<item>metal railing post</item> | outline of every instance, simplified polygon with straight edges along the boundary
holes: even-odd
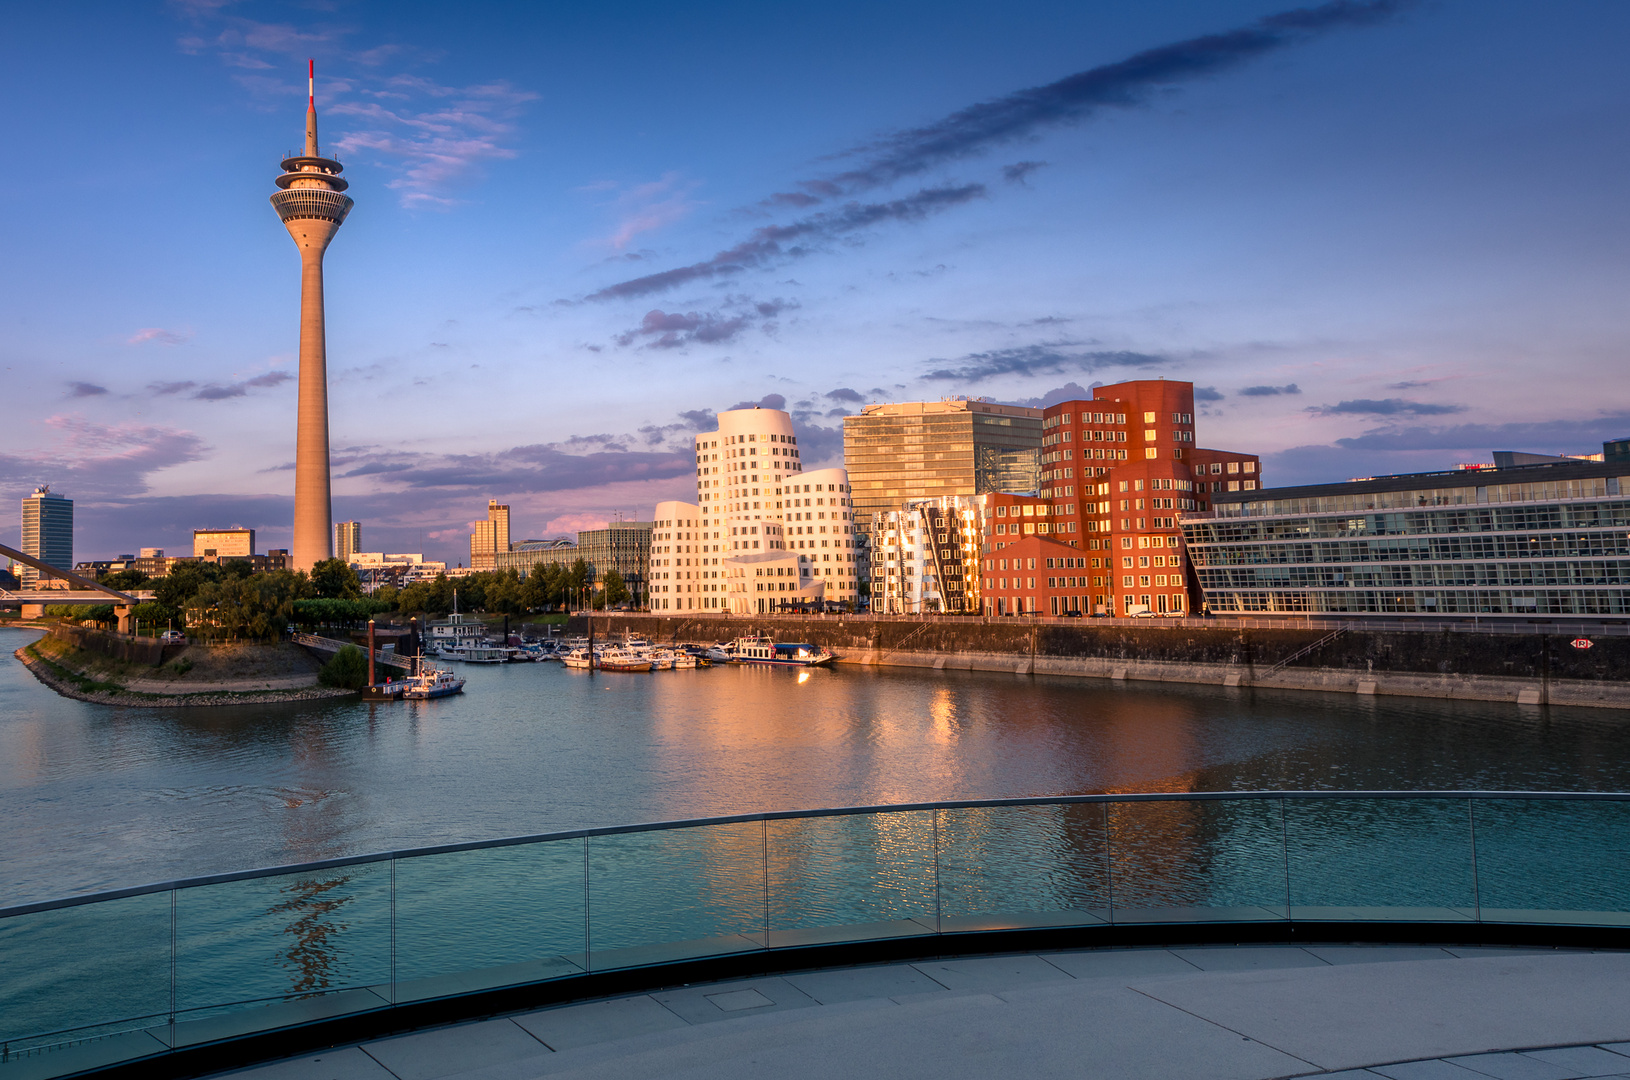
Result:
[[[1478,864],[1475,819],[1475,800],[1467,798],[1467,803],[1473,891],[1474,897],[1474,920],[1481,923],[1480,887]]]
[[[1285,913],[1287,922],[1292,921],[1291,886],[1288,852],[1288,830],[1286,800],[1282,797],[1278,800],[1280,809],[1281,823],[1281,835],[1285,896]]]
[[[389,962],[390,988],[390,1002],[393,1006],[398,1002],[397,979],[397,899],[396,860],[394,856],[390,859],[390,872],[389,887],[390,891]]]
[[[770,910],[770,887],[767,831],[768,818],[761,818],[761,846],[764,914],[763,931],[764,948],[768,949],[770,945],[769,937],[771,921]]]
[[[177,918],[177,889],[170,889],[170,953],[169,976],[168,1041],[171,1050],[175,1047],[175,1034],[177,999],[177,959],[178,941]]]
[[[942,903],[941,880],[940,847],[940,821],[941,807],[934,807],[933,814],[934,879],[935,903],[935,934],[942,934]]]
[[[1109,924],[1113,925],[1115,920],[1113,888],[1113,866],[1111,850],[1111,834],[1109,809],[1111,804],[1107,799],[1101,804],[1103,808],[1104,838],[1104,856],[1106,876],[1106,898]]]
[[[583,876],[584,916],[584,970],[586,974],[592,970],[591,957],[592,936],[591,931],[589,848],[589,836],[585,835],[583,839]]]

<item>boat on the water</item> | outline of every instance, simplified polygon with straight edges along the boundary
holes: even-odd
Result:
[[[602,670],[616,672],[649,672],[654,670],[655,662],[650,655],[625,648],[606,649],[596,660],[594,665]]]
[[[406,678],[402,696],[406,699],[420,700],[444,697],[461,693],[466,681],[447,670],[438,669],[421,663],[418,670]]]
[[[444,648],[441,653],[448,658],[468,663],[485,664],[498,664],[506,662],[511,658],[512,652],[511,648],[482,644],[468,644],[456,647]]]
[[[566,668],[587,669],[593,665],[593,659],[589,649],[586,646],[572,649],[562,654],[561,658]]]
[[[826,647],[803,643],[778,643],[766,636],[751,636],[734,639],[729,648],[731,662],[741,664],[758,664],[780,666],[810,667],[831,664],[837,656]]]

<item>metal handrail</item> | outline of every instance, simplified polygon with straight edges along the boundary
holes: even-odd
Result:
[[[1103,803],[1373,799],[1394,800],[1526,800],[1630,802],[1630,792],[1395,790],[1295,790],[1291,791],[1241,791],[1113,793],[1066,796],[1046,796],[868,805],[766,812],[597,827],[369,853],[317,861],[198,876],[0,908],[0,919],[130,897],[257,878],[287,875],[396,860],[565,840],[746,823],[917,811],[997,807],[1067,805]]]

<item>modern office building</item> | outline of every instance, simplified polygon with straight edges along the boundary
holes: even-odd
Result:
[[[245,558],[253,555],[255,546],[255,530],[237,527],[226,529],[201,529],[193,531],[193,557],[212,560],[224,558]]]
[[[954,496],[908,501],[901,509],[875,512],[871,525],[871,562],[870,610],[879,613],[967,613],[981,610],[980,579],[977,570],[985,542],[992,495]]]
[[[497,555],[509,550],[509,507],[495,499],[487,499],[487,520],[475,522],[475,531],[470,534],[470,568],[476,570],[490,570],[497,566]]]
[[[1140,380],[1094,388],[1093,398],[1060,403],[1044,410],[1040,498],[1046,509],[1049,537],[1086,551],[1093,591],[1088,611],[1125,615],[1147,610],[1159,613],[1193,611],[1199,601],[1197,581],[1189,575],[1180,520],[1183,514],[1206,511],[1222,493],[1257,489],[1261,478],[1258,456],[1197,447],[1192,383],[1163,380]]]
[[[1043,427],[1042,410],[967,399],[933,401],[866,405],[860,414],[844,418],[845,464],[849,473],[855,511],[864,533],[877,511],[897,511],[909,502],[948,496],[967,497],[997,492],[1035,493],[1040,485],[1040,450]]]
[[[1539,464],[1516,463],[1535,455],[1495,455],[1514,464],[1370,478],[1339,483],[1216,494],[1209,513],[1187,516],[1182,526],[1206,604],[1215,612],[1282,612],[1355,615],[1549,618],[1559,616],[1620,617],[1630,615],[1630,456],[1622,441],[1610,441],[1600,461],[1552,458]]]
[[[350,563],[353,555],[361,550],[361,523],[354,521],[337,523],[334,528],[334,557]]]
[[[643,604],[646,600],[653,527],[652,521],[615,521],[603,528],[580,530],[575,544],[568,540],[528,540],[513,544],[510,550],[496,556],[494,570],[514,569],[523,579],[539,565],[558,565],[570,567],[581,557],[587,566],[591,585],[602,588],[606,572],[615,568],[623,578],[636,604]]]
[[[308,69],[308,106],[303,154],[283,159],[272,204],[297,246],[302,264],[293,560],[295,569],[309,571],[315,563],[331,556],[331,505],[325,314],[323,287],[323,260],[326,249],[354,204],[344,193],[349,183],[340,177],[341,163],[320,155],[314,99],[314,66]]]
[[[805,472],[790,416],[785,411],[757,408],[724,411],[718,415],[719,429],[696,436],[697,506],[702,546],[708,558],[718,555],[721,571],[729,569],[726,560],[784,550],[795,554],[797,599],[856,604],[865,570],[847,473],[842,467]],[[764,568],[756,562],[743,562],[740,574],[723,573],[723,580],[737,582],[737,589],[702,596],[708,605],[744,613],[770,610],[769,591],[752,588],[764,575],[750,572]]]
[[[45,484],[21,500],[21,551],[54,567],[69,571],[73,569],[74,502],[54,492]],[[20,564],[17,575],[25,588],[46,587],[63,579],[53,579],[30,566]]]

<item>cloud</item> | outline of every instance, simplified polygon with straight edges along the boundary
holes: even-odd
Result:
[[[758,401],[743,401],[731,406],[731,410],[762,408],[767,409],[784,410],[786,406],[786,400],[784,396],[776,393],[771,393],[766,395]]]
[[[1045,84],[972,105],[925,126],[892,132],[834,156],[859,162],[843,171],[796,182],[795,190],[775,193],[760,201],[762,208],[799,210],[840,201],[923,174],[935,168],[1036,136],[1045,129],[1081,123],[1106,107],[1128,108],[1145,104],[1161,90],[1214,75],[1331,30],[1375,24],[1413,5],[1416,0],[1334,0],[1267,16],[1239,28],[1164,45]],[[693,281],[731,274],[808,254],[822,242],[890,220],[914,221],[987,194],[982,184],[933,187],[893,203],[854,203],[786,225],[761,227],[742,242],[697,263],[609,285],[590,295],[597,300],[641,296]],[[1003,167],[1004,178],[1017,184],[1043,163],[1024,161]]]
[[[658,180],[621,190],[610,205],[619,219],[611,234],[602,241],[616,251],[623,252],[634,239],[645,233],[654,231],[687,217],[698,205],[689,196],[699,185],[694,181],[687,181],[676,172],[668,172]],[[619,189],[621,185],[612,182],[590,185],[591,190],[603,191]]]
[[[1292,383],[1283,386],[1265,385],[1259,385],[1242,388],[1237,392],[1242,396],[1253,397],[1287,395],[1299,395],[1301,391],[1297,384]]]
[[[697,263],[613,284],[588,295],[590,300],[622,299],[643,296],[695,281],[707,280],[804,257],[826,242],[852,235],[888,222],[914,222],[986,195],[984,184],[965,184],[923,189],[903,198],[881,203],[853,203],[788,224],[765,226],[755,229],[748,239]]]
[[[682,412],[678,414],[692,430],[699,431],[710,430],[718,424],[716,414],[711,410],[703,409]]]
[[[1026,376],[1086,372],[1115,367],[1149,367],[1167,363],[1164,357],[1128,351],[1065,351],[1073,348],[1073,343],[1038,344],[969,354],[954,362],[961,366],[937,368],[920,377],[927,380],[952,380],[966,382],[977,382],[1003,375]]]
[[[669,313],[654,308],[644,316],[639,327],[613,338],[618,345],[627,346],[642,338],[647,338],[646,348],[676,348],[695,342],[710,344],[729,342],[750,324],[744,315],[727,318],[715,313]]]
[[[1049,163],[1032,161],[1022,161],[1007,165],[1002,168],[1003,178],[1010,183],[1024,184],[1031,173],[1045,167]]]
[[[1216,390],[1215,387],[1196,387],[1194,391],[1194,399],[1198,402],[1216,402],[1224,399],[1225,395]]]
[[[853,193],[919,175],[933,168],[1027,138],[1046,128],[1080,123],[1107,107],[1126,108],[1145,104],[1159,90],[1220,73],[1264,55],[1297,44],[1324,31],[1376,24],[1414,5],[1408,0],[1336,0],[1270,15],[1233,30],[1200,36],[1146,50],[1131,57],[964,108],[932,124],[887,134],[844,155],[863,159],[855,168],[799,186],[816,198]]]
[[[125,341],[129,345],[156,344],[174,346],[187,342],[193,336],[190,330],[172,330],[153,327],[140,329]]]
[[[1066,401],[1079,400],[1092,400],[1092,389],[1084,387],[1073,381],[1047,391],[1041,396],[1012,403],[1023,407],[1044,409]]]
[[[294,376],[284,371],[273,371],[232,384],[206,384],[190,396],[197,400],[216,401],[246,396],[251,389],[271,387],[293,380]],[[191,388],[193,383],[176,383],[154,384],[155,392],[162,394],[177,392],[181,389]]]
[[[675,348],[695,344],[725,344],[734,340],[744,331],[756,325],[769,334],[779,328],[772,319],[784,311],[799,308],[798,302],[779,298],[766,301],[758,301],[742,296],[727,297],[718,310],[708,313],[691,312],[681,313],[653,309],[644,316],[640,325],[613,338],[616,344],[625,347],[641,341],[646,348]]]
[[[81,398],[104,395],[109,392],[105,387],[84,381],[70,381],[68,385],[70,389],[67,396],[73,398]]]
[[[865,401],[865,396],[850,388],[840,388],[829,392],[824,395],[829,400],[841,402],[861,403]]]
[[[205,448],[200,438],[190,432],[173,428],[129,423],[110,425],[97,424],[77,415],[53,415],[42,422],[52,435],[39,441],[40,448],[27,454],[0,454],[0,474],[16,486],[18,498],[32,485],[48,482],[67,497],[91,499],[113,495],[141,494],[148,489],[147,477],[162,469],[202,458]]]
[[[197,383],[190,380],[183,381],[163,382],[149,384],[148,389],[156,395],[163,396],[177,394],[196,387]]]
[[[1306,411],[1319,415],[1354,414],[1387,416],[1400,415],[1422,416],[1450,414],[1465,411],[1465,406],[1448,404],[1420,403],[1395,398],[1385,399],[1357,399],[1340,402],[1333,406],[1321,406],[1311,407]]]

